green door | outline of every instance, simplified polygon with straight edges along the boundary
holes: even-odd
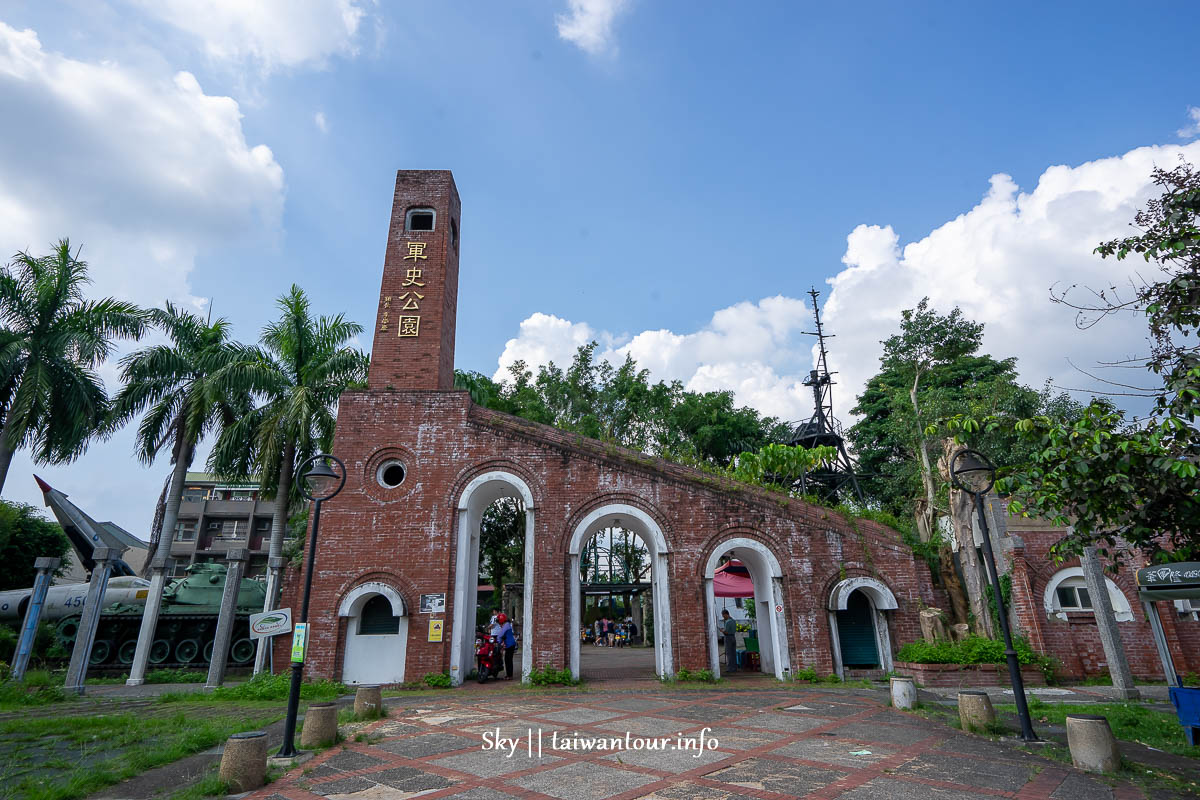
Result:
[[[873,610],[869,600],[861,591],[853,591],[848,599],[846,611],[837,611],[838,632],[843,666],[852,668],[879,667],[879,662],[874,625],[872,620]]]

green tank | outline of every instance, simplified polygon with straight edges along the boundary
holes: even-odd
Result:
[[[220,606],[226,580],[227,568],[224,564],[200,563],[189,566],[184,577],[174,580],[164,588],[156,635],[149,654],[150,668],[204,667],[211,661]],[[133,661],[144,608],[144,604],[116,603],[103,610],[89,662],[91,668],[127,669]],[[249,614],[262,612],[266,595],[264,584],[256,579],[242,579],[237,599],[236,615],[227,663],[231,666],[244,666],[253,661],[256,645],[249,637]],[[59,621],[57,628],[59,643],[68,651],[73,647],[79,624],[79,616],[72,616]]]

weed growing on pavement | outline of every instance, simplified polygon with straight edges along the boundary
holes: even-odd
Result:
[[[1124,702],[1079,704],[1050,704],[1033,698],[1028,705],[1035,722],[1063,725],[1068,714],[1094,714],[1106,717],[1115,737],[1120,740],[1133,741],[1174,754],[1197,757],[1196,749],[1187,744],[1184,732],[1174,714],[1152,710],[1140,704]],[[996,709],[1016,713],[1015,705],[999,705]]]

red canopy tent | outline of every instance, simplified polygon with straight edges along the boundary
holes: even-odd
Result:
[[[732,560],[714,569],[713,581],[714,595],[717,597],[746,598],[754,596],[754,587],[747,568],[739,560]]]

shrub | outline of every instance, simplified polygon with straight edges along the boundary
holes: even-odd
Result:
[[[450,688],[451,684],[451,678],[447,671],[442,673],[428,673],[423,678],[424,683],[431,688]]]
[[[569,669],[562,669],[558,670],[544,666],[530,671],[530,683],[537,686],[554,685],[574,686],[580,684],[579,680],[573,678]]]
[[[290,690],[290,673],[284,673],[273,675],[264,672],[254,676],[244,683],[214,689],[211,694],[199,696],[223,700],[272,700],[287,700]],[[307,700],[331,700],[348,692],[347,686],[339,682],[323,679],[315,681],[306,681],[301,684],[300,698]]]
[[[674,681],[685,682],[694,682],[715,683],[718,679],[711,670],[703,669],[696,671],[690,671],[686,669],[680,669],[674,676]]]
[[[1005,647],[1003,642],[971,634],[961,642],[940,641],[932,643],[920,640],[904,645],[896,654],[896,660],[913,663],[950,664],[1005,664]],[[1024,639],[1017,637],[1013,642],[1020,664],[1038,664],[1039,657]]]
[[[793,677],[794,680],[800,681],[817,682],[818,680],[818,676],[816,671],[813,667],[808,667],[797,670]]]

